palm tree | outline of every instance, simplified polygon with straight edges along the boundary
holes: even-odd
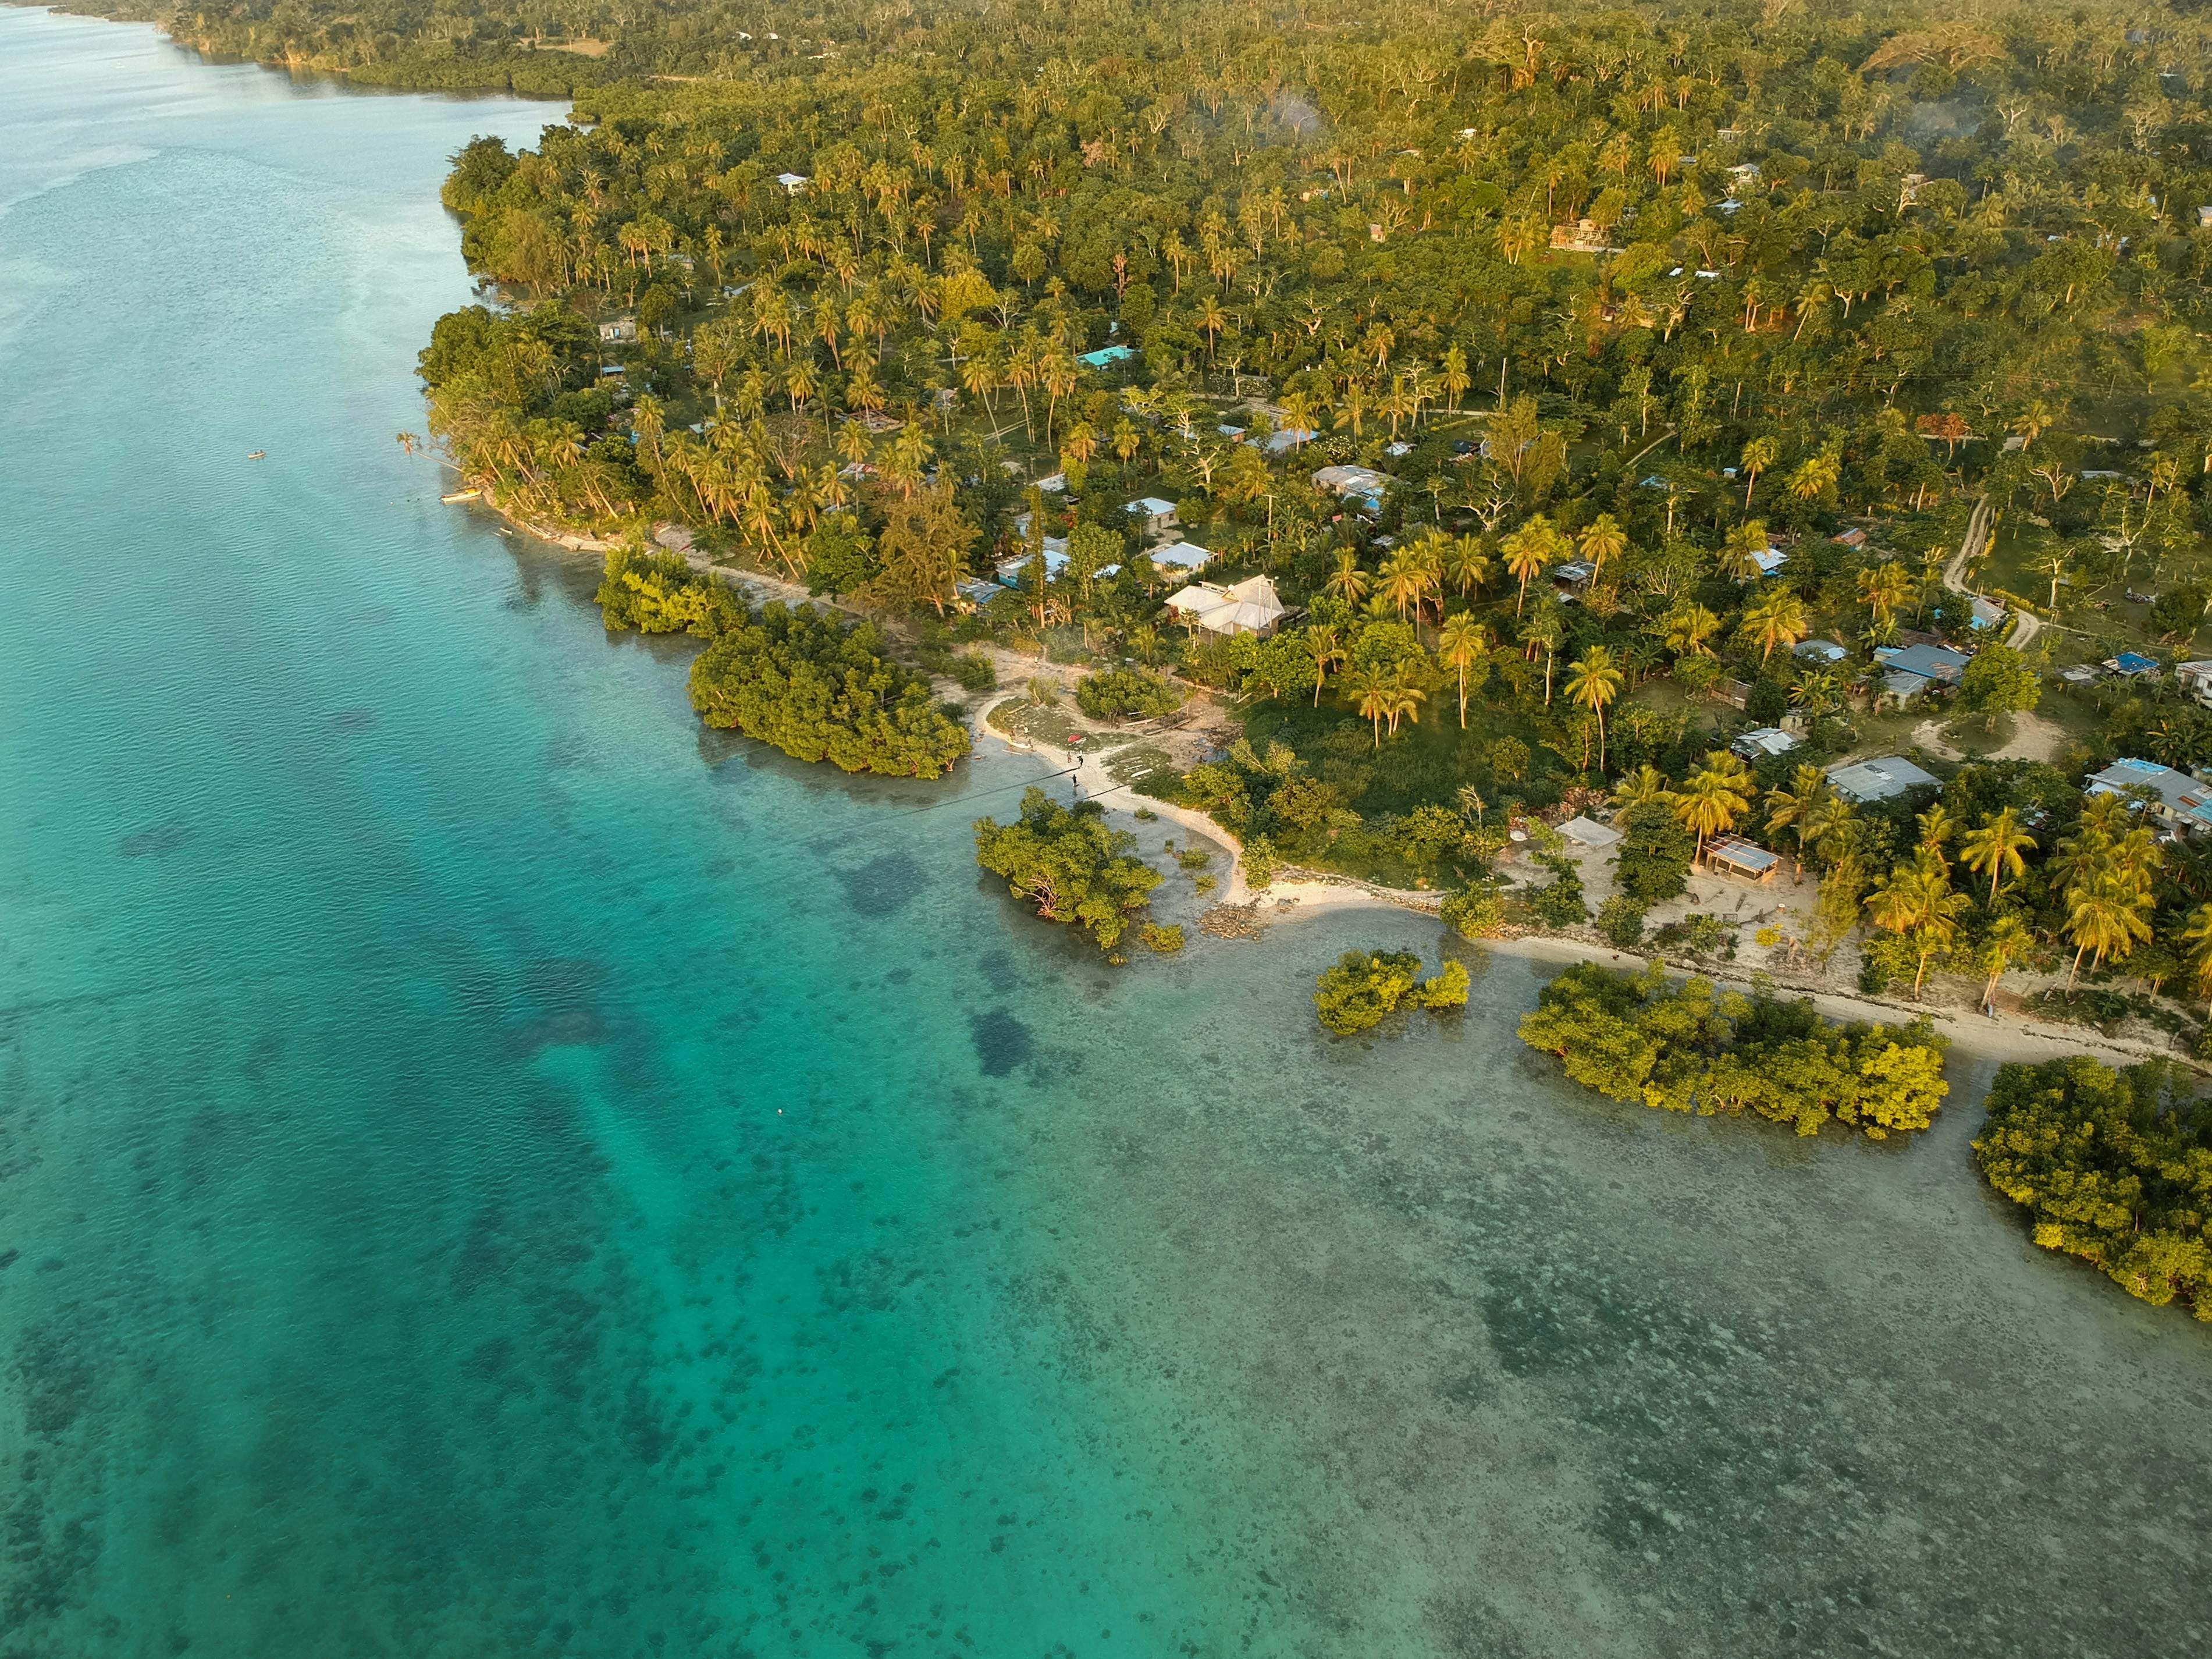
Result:
[[[1598,726],[1601,776],[1606,769],[1606,708],[1619,694],[1626,678],[1609,647],[1593,644],[1571,666],[1565,690],[1569,701],[1593,713]]]
[[[1529,581],[1557,557],[1565,538],[1543,514],[1535,515],[1504,539],[1500,548],[1509,571],[1516,578],[1520,590],[1516,605],[1516,617],[1522,613]]]
[[[1689,602],[1677,605],[1668,612],[1661,623],[1668,648],[1681,657],[1706,657],[1714,654],[1708,641],[1720,629],[1720,618],[1703,605]]]
[[[2131,952],[2136,941],[2151,937],[2147,913],[2152,908],[2153,898],[2116,869],[2097,872],[2067,891],[2068,933],[2078,947],[2069,977],[2069,989],[2075,982],[2083,954],[2092,954],[2093,970],[2106,959],[2122,960]]]
[[[1410,605],[1418,605],[1425,592],[1425,584],[1408,550],[1394,553],[1385,559],[1380,568],[1381,582],[1378,591],[1380,597],[1392,606],[1401,623]]]
[[[1674,798],[1663,775],[1647,762],[1625,775],[1616,786],[1612,796],[1613,805],[1623,811],[1639,806],[1670,805]]]
[[[1454,537],[1443,554],[1443,574],[1463,599],[1488,576],[1490,562],[1484,551],[1480,539],[1471,535]]]
[[[1865,902],[1876,927],[1899,936],[1917,935],[1917,967],[1912,992],[1917,998],[1929,965],[1954,933],[1957,916],[1971,901],[1951,890],[1947,870],[1939,857],[1925,848],[1913,865],[1899,865],[1887,876],[1877,877]]]
[[[2034,933],[2015,912],[2008,911],[1996,919],[1984,936],[1978,954],[1979,965],[1987,970],[1989,975],[1982,1001],[1984,1006],[1991,1005],[2001,976],[2014,963],[2025,957],[2034,945]]]
[[[1629,545],[1629,538],[1626,531],[1610,514],[1600,514],[1582,533],[1577,544],[1579,556],[1592,566],[1594,573],[1601,573],[1607,563],[1625,554]]]
[[[1395,738],[1401,718],[1418,722],[1419,704],[1426,698],[1426,690],[1412,680],[1404,665],[1400,665],[1383,683],[1383,709],[1390,733]]]
[[[1696,857],[1701,860],[1704,843],[1709,836],[1723,833],[1733,828],[1749,804],[1740,763],[1735,769],[1724,769],[1717,763],[1735,758],[1722,751],[1708,757],[1708,766],[1687,778],[1675,799],[1675,812],[1681,822],[1696,836]]]
[[[1808,626],[1804,602],[1791,590],[1777,587],[1746,611],[1741,626],[1742,633],[1762,646],[1762,664],[1771,658],[1772,651],[1779,645],[1793,646],[1807,635]]]
[[[1770,835],[1790,830],[1796,832],[1798,872],[1802,875],[1805,848],[1804,831],[1813,812],[1827,792],[1826,775],[1817,767],[1801,764],[1795,769],[1790,787],[1771,790],[1766,796],[1767,825]]]
[[[1746,479],[1745,511],[1749,511],[1753,489],[1760,474],[1771,466],[1779,455],[1779,444],[1771,436],[1761,436],[1752,440],[1744,446],[1740,465]]]
[[[1943,848],[1956,831],[1957,826],[1948,811],[1938,802],[1919,815],[1916,822],[1920,833],[1919,847],[1942,864],[1948,875],[1949,862]]]
[[[2191,970],[2192,986],[2197,995],[2212,1003],[2212,902],[2201,904],[2191,912],[2178,938],[2189,947],[2187,957]]]
[[[1858,817],[1852,805],[1838,794],[1828,791],[1807,815],[1797,833],[1800,845],[1807,854],[1818,854],[1820,848],[1842,844],[1847,850],[1851,842]]]
[[[1897,610],[1911,599],[1914,585],[1911,575],[1898,562],[1887,561],[1859,573],[1857,581],[1858,594],[1879,623],[1887,624]]]
[[[2026,870],[2024,853],[2036,850],[2039,842],[2022,826],[2018,811],[2008,805],[1996,813],[1984,816],[1981,827],[1967,834],[1961,845],[1961,860],[1971,871],[1989,875],[1990,881],[1989,904],[1995,905],[2002,882],[2008,878],[2017,880]]]
[[[1763,574],[1758,556],[1768,550],[1770,540],[1764,520],[1753,520],[1739,526],[1729,533],[1716,562],[1721,574],[1733,580],[1748,580]]]
[[[1393,689],[1388,678],[1372,666],[1358,668],[1351,675],[1347,689],[1361,716],[1370,720],[1374,735],[1374,749],[1379,750],[1382,721],[1390,713],[1393,704]]]
[[[1349,549],[1340,549],[1336,556],[1336,568],[1323,586],[1327,592],[1351,605],[1356,605],[1366,596],[1372,584],[1369,574],[1360,566],[1356,553]]]
[[[1322,625],[1309,629],[1304,635],[1305,648],[1315,664],[1316,681],[1314,706],[1317,708],[1328,672],[1346,660],[1346,650],[1337,629],[1334,626]]]
[[[1466,730],[1469,672],[1482,659],[1486,646],[1486,629],[1463,611],[1445,618],[1438,635],[1437,658],[1443,666],[1455,673],[1457,683],[1460,726]]]

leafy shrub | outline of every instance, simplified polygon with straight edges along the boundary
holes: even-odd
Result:
[[[1995,1189],[2028,1211],[2036,1244],[2087,1261],[2137,1297],[2160,1306],[2179,1298],[2191,1302],[2197,1319],[2212,1322],[2212,1245],[2208,1244],[2205,1218],[2212,1212],[2212,1112],[2179,1066],[2155,1060],[2119,1071],[2078,1055],[2038,1064],[2010,1063],[2000,1067],[1987,1101],[1985,1124],[1973,1146],[1980,1168]]]
[[[1139,927],[1139,936],[1142,943],[1157,953],[1171,954],[1183,950],[1186,942],[1183,928],[1177,924],[1161,924],[1147,921]]]
[[[1716,956],[1733,941],[1728,926],[1717,916],[1706,913],[1694,913],[1677,921],[1668,923],[1655,935],[1655,943],[1665,948],[1676,948],[1693,956]]]
[[[1948,1089],[1942,1076],[1943,1042],[1924,1018],[1897,1030],[1881,1024],[1831,1024],[1818,1018],[1808,999],[1784,1005],[1767,994],[1717,995],[1711,981],[1695,976],[1674,987],[1656,962],[1643,974],[1624,973],[1585,962],[1569,968],[1541,992],[1539,1006],[1519,1026],[1523,1042],[1559,1057],[1568,1077],[1613,1098],[1680,1112],[1754,1112],[1811,1136],[1833,1119],[1874,1138],[1927,1127]]]
[[[1247,885],[1255,890],[1263,890],[1270,887],[1279,860],[1275,848],[1267,836],[1256,836],[1246,843],[1242,861]]]
[[[1155,718],[1171,714],[1182,705],[1183,695],[1164,676],[1147,669],[1127,668],[1091,674],[1079,683],[1075,695],[1081,711],[1093,719],[1119,720],[1133,718]]]
[[[1584,888],[1577,866],[1567,858],[1554,855],[1542,857],[1539,861],[1553,872],[1554,879],[1546,885],[1527,891],[1522,895],[1543,925],[1555,929],[1580,925],[1589,919],[1584,902]]]
[[[1372,1028],[1406,1003],[1438,1010],[1466,1004],[1468,976],[1463,964],[1453,961],[1431,980],[1419,979],[1420,958],[1413,953],[1350,951],[1319,976],[1315,999],[1318,1018],[1327,1028],[1346,1036]]]
[[[1176,853],[1175,856],[1179,866],[1186,871],[1202,871],[1211,864],[1211,855],[1207,852],[1193,848],[1186,848]]]
[[[647,634],[685,632],[708,638],[745,619],[750,614],[743,600],[727,583],[698,570],[679,555],[649,553],[639,549],[617,547],[607,555],[603,580],[596,596],[606,629],[612,631],[631,627]]]
[[[740,611],[695,660],[690,678],[690,699],[707,725],[738,730],[806,762],[827,759],[845,771],[937,778],[970,750],[970,734],[933,700],[926,680],[885,656],[882,635],[870,623],[848,628],[811,607],[769,604],[755,617]]]
[[[1034,786],[1024,792],[1018,821],[1004,826],[986,817],[975,824],[979,866],[1006,879],[1012,894],[1035,905],[1040,917],[1085,928],[1103,950],[1111,951],[1127,929],[1131,915],[1146,907],[1163,877],[1133,854],[1137,842],[1131,833],[1109,828],[1098,802],[1085,802],[1073,808],[1063,806]]]
[[[1648,906],[1676,897],[1686,890],[1687,872],[1695,850],[1694,840],[1664,805],[1650,805],[1630,808],[1619,820],[1624,836],[1616,860],[1616,881],[1619,890]]]
[[[1608,941],[1617,948],[1626,950],[1636,948],[1643,940],[1645,907],[1626,895],[1616,893],[1603,902],[1597,914],[1597,925]]]
[[[1469,941],[1498,935],[1505,927],[1505,905],[1503,892],[1493,881],[1485,880],[1474,883],[1445,898],[1439,910],[1443,925]]]
[[[979,653],[965,652],[951,656],[948,667],[951,677],[966,690],[972,692],[986,692],[996,690],[999,683],[996,670],[990,659]]]

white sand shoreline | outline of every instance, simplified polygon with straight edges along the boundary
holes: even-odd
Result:
[[[1809,999],[1819,1013],[1829,1019],[1898,1025],[1924,1016],[1949,1042],[1955,1054],[1999,1061],[2037,1062],[2080,1054],[2119,1065],[2161,1057],[2196,1064],[2170,1050],[2104,1036],[2093,1029],[2027,1022],[2002,1012],[1994,1018],[1971,1012],[1869,998],[1792,982],[1786,975],[1768,975],[1778,995]],[[1112,815],[1131,817],[1139,806],[1224,848],[1233,862],[1217,902],[1254,908],[1254,921],[1267,926],[1321,914],[1370,908],[1436,917],[1443,895],[1394,892],[1348,878],[1278,878],[1264,890],[1253,890],[1246,881],[1240,841],[1200,811],[1143,796],[1113,778],[1103,755],[1083,756],[1074,775],[1084,798],[1101,802]],[[1620,969],[1638,969],[1656,957],[1672,973],[1702,975],[1729,988],[1750,991],[1753,975],[1729,963],[1692,961],[1650,951],[1625,951],[1553,934],[1528,933],[1480,940],[1474,947],[1532,961],[1559,963],[1594,961]],[[1005,693],[979,706],[974,726],[1012,750],[1048,758],[1039,748],[988,725],[989,711],[1016,693]]]

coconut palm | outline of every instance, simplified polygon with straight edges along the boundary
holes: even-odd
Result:
[[[2002,975],[2015,962],[2024,959],[2034,947],[2034,933],[2015,912],[2009,911],[1997,917],[1983,939],[1976,954],[1978,965],[1989,974],[1982,1002],[1985,1006],[1992,1002]]]
[[[1961,843],[1961,860],[1971,870],[1990,877],[1989,903],[1994,907],[2002,883],[2008,878],[2017,880],[2026,870],[2024,853],[2036,850],[2038,842],[2023,827],[2016,809],[2008,806],[1995,814],[1986,815],[1980,828],[1969,832]]]
[[[1388,677],[1371,665],[1356,669],[1349,678],[1346,689],[1360,715],[1371,720],[1374,748],[1379,750],[1382,723],[1394,706],[1394,689]]]
[[[1379,596],[1392,607],[1400,621],[1404,621],[1408,605],[1418,605],[1425,593],[1425,582],[1417,563],[1411,556],[1411,550],[1404,550],[1386,557],[1380,568]]]
[[[1440,629],[1437,644],[1437,660],[1456,676],[1460,723],[1462,731],[1466,728],[1469,672],[1482,661],[1486,647],[1486,629],[1463,611],[1446,618]]]
[[[1331,669],[1346,661],[1346,653],[1338,629],[1333,626],[1322,625],[1309,629],[1304,637],[1305,648],[1314,662],[1316,685],[1314,705],[1317,708],[1327,678]]]
[[[1480,539],[1473,536],[1460,536],[1452,538],[1443,555],[1443,570],[1445,578],[1463,599],[1489,575],[1490,562],[1484,551]]]
[[[1720,618],[1710,610],[1694,602],[1686,602],[1671,608],[1662,621],[1667,648],[1683,657],[1708,657],[1714,654],[1709,641],[1720,628]]]
[[[2195,994],[2212,1003],[2212,902],[2197,906],[2190,915],[2177,938],[2188,947],[2187,957]]]
[[[1741,470],[1746,477],[1745,509],[1748,512],[1753,489],[1759,476],[1774,464],[1779,454],[1779,444],[1771,436],[1761,436],[1752,440],[1745,445],[1740,462]]]
[[[1832,856],[1850,848],[1858,818],[1854,806],[1838,793],[1828,791],[1808,813],[1798,830],[1799,843],[1807,854],[1819,854],[1824,847],[1830,851],[1821,856]]]
[[[2093,969],[2107,959],[2121,961],[2132,951],[2136,941],[2150,938],[2148,915],[2153,906],[2153,897],[2118,870],[2104,870],[2067,890],[2067,932],[2077,946],[2069,980],[2069,988],[2075,984],[2083,955],[2091,955]]]
[[[1721,574],[1735,580],[1749,580],[1763,573],[1758,556],[1766,551],[1771,544],[1764,520],[1751,520],[1729,532],[1716,560]]]
[[[1809,629],[1804,602],[1791,590],[1778,587],[1762,598],[1744,614],[1741,632],[1762,647],[1762,664],[1770,659],[1777,646],[1793,646],[1804,638]]]
[[[1356,553],[1349,549],[1341,549],[1337,552],[1335,569],[1324,585],[1325,590],[1333,596],[1355,605],[1365,598],[1372,584],[1370,576],[1359,564]]]
[[[1601,775],[1606,769],[1606,708],[1619,694],[1626,678],[1609,647],[1593,644],[1571,665],[1565,690],[1569,701],[1595,715],[1598,729]]]
[[[1769,835],[1791,830],[1797,843],[1797,867],[1802,875],[1805,848],[1804,830],[1827,791],[1826,778],[1818,767],[1801,764],[1795,769],[1790,786],[1771,790],[1765,798]]]
[[[1610,514],[1600,514],[1582,533],[1577,542],[1577,550],[1581,557],[1592,566],[1594,572],[1601,572],[1607,564],[1626,553],[1629,545],[1629,538],[1626,531]]]
[[[1543,515],[1538,514],[1505,538],[1500,547],[1507,567],[1520,586],[1516,616],[1522,613],[1529,581],[1563,553],[1566,538]]]
[[[1401,719],[1418,723],[1419,705],[1426,698],[1426,690],[1413,680],[1401,664],[1385,681],[1383,711],[1390,735],[1396,736]]]
[[[1614,788],[1612,799],[1616,807],[1625,811],[1632,807],[1659,805],[1671,805],[1674,798],[1664,777],[1648,762],[1624,775]]]
[[[1876,927],[1914,940],[1918,961],[1913,990],[1917,999],[1929,964],[1954,934],[1957,918],[1972,901],[1951,889],[1947,867],[1937,853],[1924,847],[1914,864],[1897,866],[1888,875],[1876,877],[1865,905]]]
[[[1889,561],[1859,572],[1857,579],[1858,595],[1879,623],[1887,624],[1896,611],[1912,599],[1915,584],[1910,574],[1899,562]]]
[[[1739,761],[1733,769],[1719,763],[1735,759],[1723,750],[1708,757],[1708,765],[1686,780],[1675,799],[1675,811],[1682,824],[1696,836],[1696,856],[1700,860],[1706,838],[1730,830],[1749,806],[1748,782]]]

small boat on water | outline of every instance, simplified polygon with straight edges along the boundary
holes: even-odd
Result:
[[[481,490],[477,489],[467,489],[446,494],[441,496],[441,502],[447,504],[455,504],[480,499]]]
[[[250,453],[246,459],[250,460],[258,460],[265,458],[265,451],[257,450]]]

